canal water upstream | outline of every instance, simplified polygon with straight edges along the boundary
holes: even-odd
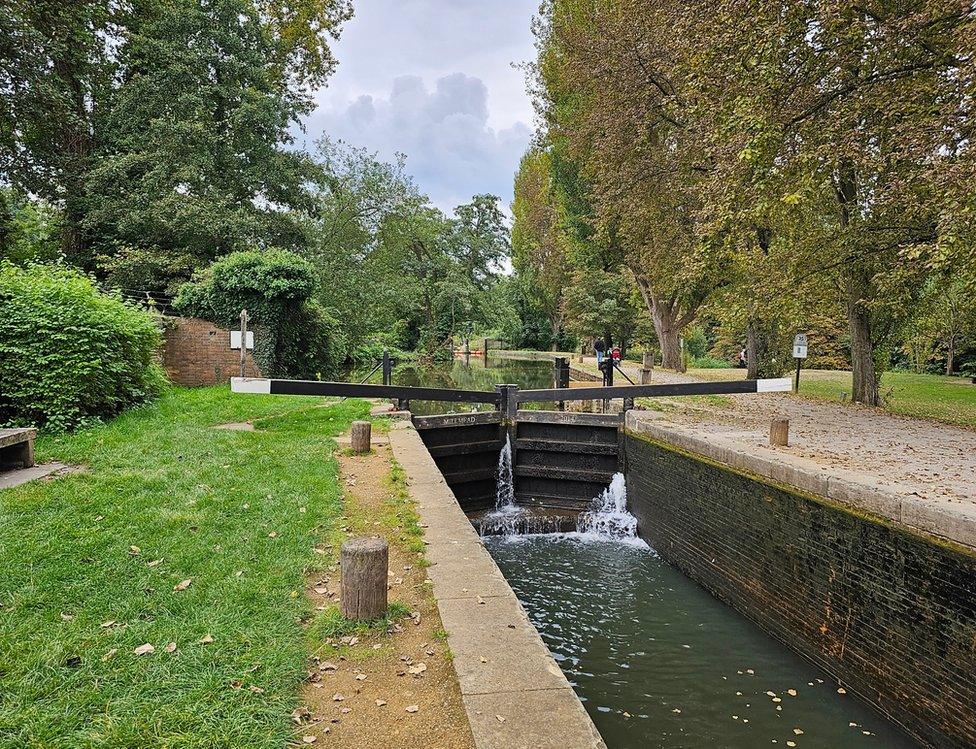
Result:
[[[749,749],[765,746],[829,749],[865,747],[906,748],[918,745],[851,695],[837,693],[837,684],[665,562],[633,534],[637,522],[622,508],[624,487],[620,476],[581,521],[582,533],[490,536],[483,540],[585,706],[610,749],[718,747]],[[404,364],[394,371],[395,384],[490,390],[497,383],[514,383],[524,388],[550,387],[552,362],[490,358],[488,369],[473,355],[470,360],[431,366]],[[497,516],[514,528],[519,511],[502,485],[510,482],[503,467]],[[466,404],[411,402],[413,413],[426,414],[473,409]]]
[[[516,384],[523,389],[552,387],[552,361],[519,360],[506,358],[489,357],[487,368],[480,357],[473,355],[466,360],[462,358],[447,363],[424,364],[408,362],[396,367],[393,373],[393,382],[397,385],[452,388],[493,391],[496,384]],[[417,415],[425,415],[491,409],[489,405],[455,404],[442,402],[412,401],[410,405],[411,412]]]

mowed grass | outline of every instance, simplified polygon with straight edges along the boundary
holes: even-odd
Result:
[[[0,492],[0,747],[27,747],[282,747],[292,736],[289,714],[296,704],[309,646],[302,625],[312,613],[302,588],[305,572],[335,560],[314,550],[342,512],[332,437],[369,411],[365,402],[350,401],[322,408],[322,400],[231,394],[226,388],[171,390],[158,403],[127,413],[110,424],[65,437],[40,439],[39,458],[86,466],[85,472]],[[213,430],[215,424],[256,419],[257,432]],[[139,656],[133,650],[149,642],[156,652]],[[184,591],[173,590],[184,580],[192,581]]]
[[[953,377],[897,371],[883,372],[880,389],[885,409],[896,414],[931,419],[971,428],[976,427],[976,387],[969,378]],[[848,371],[816,370],[802,370],[801,376],[800,394],[807,397],[840,402],[845,392],[849,401],[852,388],[852,374]],[[744,378],[744,369],[690,369],[689,374],[708,380],[730,380]]]

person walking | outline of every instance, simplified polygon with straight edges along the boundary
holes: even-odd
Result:
[[[605,345],[603,339],[598,337],[594,342],[593,347],[596,354],[597,361],[598,367],[603,361],[605,349]]]

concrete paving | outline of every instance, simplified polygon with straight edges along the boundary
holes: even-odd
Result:
[[[389,436],[394,455],[404,470],[425,531],[430,578],[448,640],[473,736],[478,749],[606,749],[602,738],[508,584],[457,503],[411,423],[395,423]]]
[[[60,463],[54,462],[23,469],[16,469],[0,473],[0,489],[4,489],[11,488],[58,473],[69,469],[69,466]]]

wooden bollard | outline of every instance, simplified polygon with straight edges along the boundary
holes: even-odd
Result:
[[[341,614],[349,620],[375,620],[386,616],[388,604],[388,545],[386,540],[379,538],[356,538],[344,542],[341,548],[340,564],[341,584]]]
[[[771,422],[770,431],[770,445],[775,446],[788,446],[789,442],[789,419],[775,419]]]
[[[350,440],[352,452],[360,454],[369,453],[371,448],[371,422],[367,421],[353,421],[351,427]]]

